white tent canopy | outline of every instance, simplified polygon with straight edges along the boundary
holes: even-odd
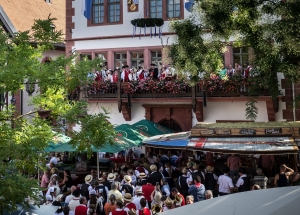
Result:
[[[199,202],[194,204],[170,210],[163,213],[163,215],[180,215],[184,214],[199,215],[207,214],[212,215],[218,215],[222,214],[227,215],[268,215],[299,214],[300,208],[300,186],[292,186],[294,187],[276,188],[268,189],[251,191],[240,193],[233,194]]]

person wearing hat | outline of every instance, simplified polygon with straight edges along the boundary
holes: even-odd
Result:
[[[153,164],[153,165],[150,166],[151,171],[152,171],[149,177],[152,181],[152,185],[160,184],[162,179],[164,178],[163,174],[159,172],[157,172],[157,166]]]
[[[125,193],[131,193],[129,194],[133,195],[133,188],[134,188],[131,184],[132,179],[129,175],[125,175],[123,181],[124,179],[124,183],[121,188],[122,194],[123,195],[125,195]]]
[[[116,178],[116,177],[113,173],[109,173],[107,176],[107,180],[104,182],[104,186],[106,186],[110,192],[111,189],[111,185],[113,181],[114,182]]]
[[[81,189],[81,195],[85,197],[86,197],[87,200],[89,200],[89,192],[93,189],[90,183],[91,183],[93,179],[92,175],[87,175],[85,178],[85,183],[82,184]]]
[[[180,192],[184,197],[185,198],[186,198],[188,194],[188,190],[189,188],[188,183],[189,177],[187,175],[187,168],[184,167],[181,171],[182,172],[182,176],[179,176],[178,181],[179,186],[180,188]]]
[[[137,73],[138,79],[139,80],[141,81],[145,79],[144,72],[144,71],[143,67],[139,66],[138,69]]]
[[[218,177],[217,175],[213,173],[214,169],[214,167],[212,166],[208,166],[206,167],[205,182],[205,189],[207,190],[211,190],[216,198],[217,194],[215,188],[217,183]]]
[[[132,209],[136,210],[136,205],[132,202],[133,200],[132,195],[129,193],[125,193],[124,197],[123,198],[125,206],[124,211],[128,212],[128,211]]]
[[[132,180],[131,179],[131,183],[133,186],[136,185],[137,180],[137,176],[133,174],[135,173],[132,171],[134,170],[130,169],[126,172],[128,173],[126,174],[130,176]]]
[[[174,208],[174,204],[172,200],[168,197],[165,201],[164,203],[165,207],[163,208],[163,212],[170,210]]]
[[[136,214],[139,215],[152,215],[151,211],[147,206],[146,208],[147,204],[147,200],[145,198],[141,198],[140,200],[140,204],[141,208],[136,210]]]
[[[205,183],[205,174],[201,171],[197,170],[199,169],[199,165],[195,163],[192,168],[192,172],[190,176],[188,182],[190,187],[193,184],[194,180],[194,179],[196,176],[200,176],[201,182],[204,183]]]
[[[121,76],[122,82],[129,82],[130,80],[129,79],[130,71],[128,70],[129,66],[127,65],[123,66],[122,67],[122,71]]]
[[[136,209],[138,210],[142,209],[140,202],[141,199],[146,197],[143,196],[143,192],[139,189],[135,191],[135,195],[137,195],[133,197],[133,201],[132,202],[136,205]]]
[[[139,179],[138,179],[140,182],[141,186],[147,184],[146,177],[147,177],[146,173],[140,173],[139,175]]]
[[[153,63],[150,64],[151,67],[149,71],[150,76],[153,80],[157,80],[158,78],[158,69],[157,69],[155,64]]]
[[[246,173],[246,169],[241,167],[239,169],[239,176],[240,176],[236,184],[237,189],[238,187],[238,192],[240,192],[249,191],[250,189],[250,179],[247,175]]]
[[[47,202],[53,203],[52,202],[56,197],[56,187],[49,187],[46,194],[46,198]]]
[[[142,173],[145,173],[147,175],[150,173],[137,161],[134,162],[135,172],[134,170],[136,177],[140,177],[138,176]]]
[[[100,199],[101,196],[103,198],[103,202],[107,202],[107,195],[109,191],[107,187],[104,184],[105,181],[104,178],[102,178],[102,177],[98,179],[98,184],[95,188],[95,190],[97,194],[97,195]]]

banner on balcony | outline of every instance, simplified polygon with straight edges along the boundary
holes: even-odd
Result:
[[[187,11],[192,12],[192,9],[194,4],[194,0],[185,0],[185,7]]]
[[[91,18],[92,4],[93,0],[82,0],[81,11],[81,12],[89,21]]]

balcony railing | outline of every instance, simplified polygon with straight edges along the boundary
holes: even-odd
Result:
[[[252,96],[269,96],[270,94],[267,87],[257,78],[253,77],[246,79],[233,79],[227,80],[213,79],[203,80],[194,86],[195,88],[195,97],[202,97],[205,89],[207,97],[227,97]],[[128,93],[133,98],[158,98],[181,97],[191,97],[193,89],[187,82],[179,80],[161,81],[145,80],[147,81],[123,82],[121,84],[121,97],[127,97]],[[117,83],[112,83],[109,81],[105,81],[101,82],[95,82],[88,87],[86,87],[86,97],[91,98],[117,98],[118,94],[118,90]]]

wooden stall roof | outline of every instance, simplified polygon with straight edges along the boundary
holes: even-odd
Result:
[[[227,136],[250,136],[248,137],[255,136],[291,136],[295,139],[300,139],[299,127],[300,129],[300,121],[293,122],[247,122],[231,123],[233,122],[227,123],[199,123],[194,126],[191,130],[191,137],[206,137]]]

